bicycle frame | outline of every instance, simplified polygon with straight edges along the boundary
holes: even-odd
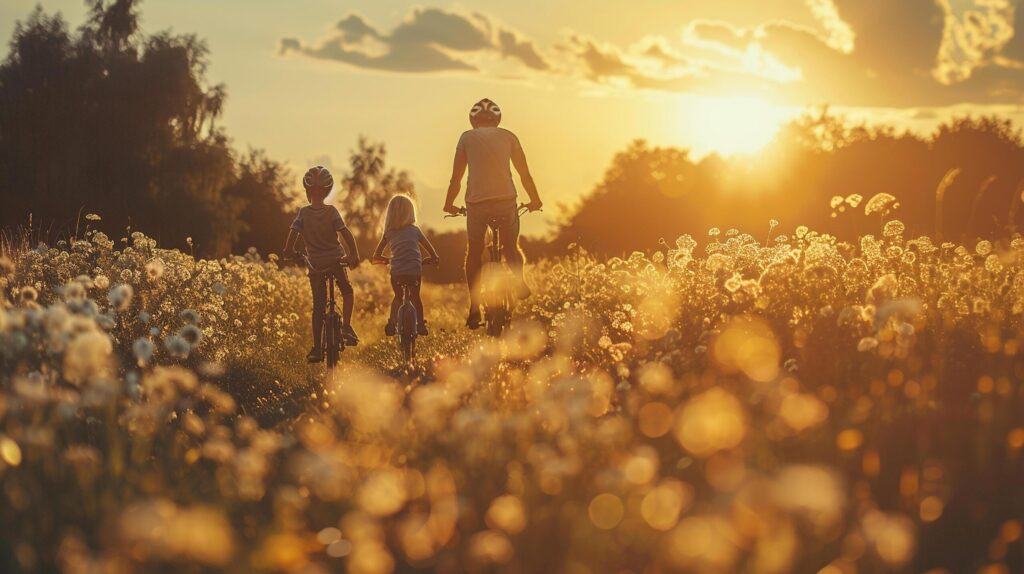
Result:
[[[407,363],[411,363],[415,355],[415,343],[417,336],[417,328],[419,320],[416,308],[411,299],[411,285],[405,283],[401,283],[402,297],[402,301],[396,313],[396,324],[400,347],[403,353],[403,358]]]
[[[323,276],[326,283],[326,300],[321,330],[321,356],[326,358],[327,368],[334,368],[337,364],[345,345],[341,330],[341,317],[338,312],[335,293],[336,281],[333,267],[325,269],[318,269],[312,265],[307,256],[303,255],[302,257],[310,273],[319,274]],[[347,267],[347,263],[340,261],[336,263],[343,268]]]
[[[495,305],[487,303],[485,298],[485,311],[484,316],[487,335],[499,336],[510,323],[514,306],[514,296],[507,291],[501,295],[501,302]],[[500,230],[501,222],[495,218],[487,222],[488,228],[491,232],[491,242],[488,249],[491,263],[503,265],[501,235]],[[527,204],[521,204],[517,207],[516,214],[517,219],[529,211]],[[462,207],[457,214],[451,214],[445,217],[467,216],[466,208]]]
[[[415,342],[418,335],[417,330],[420,319],[412,298],[411,285],[407,283],[401,283],[401,294],[402,300],[395,317],[396,326],[400,349],[407,364],[411,364],[415,356]],[[388,264],[391,259],[387,257],[380,257],[372,261],[373,264]],[[437,263],[425,260],[424,264]]]

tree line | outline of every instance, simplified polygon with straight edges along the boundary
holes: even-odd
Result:
[[[236,151],[220,122],[227,95],[224,85],[211,85],[206,76],[210,53],[205,43],[194,35],[163,32],[147,35],[139,29],[139,0],[88,0],[88,18],[76,31],[59,15],[50,15],[38,7],[23,21],[17,23],[6,58],[0,66],[0,226],[8,235],[32,225],[31,236],[48,240],[72,236],[85,225],[84,215],[98,213],[103,221],[90,223],[116,237],[127,229],[143,231],[168,246],[193,248],[197,255],[215,258],[254,247],[263,254],[279,250],[284,232],[304,198],[295,174],[260,150]],[[365,229],[382,214],[383,204],[392,192],[413,192],[407,173],[387,167],[385,146],[361,139],[351,155],[348,174],[337,174],[353,229]],[[359,236],[361,245],[371,245],[371,239]]]
[[[781,222],[776,235],[804,226],[851,241],[865,234],[879,235],[884,220],[899,219],[905,224],[907,235],[929,235],[940,240],[962,241],[1008,237],[1020,229],[1024,181],[1024,143],[1020,130],[1009,119],[994,117],[961,117],[944,122],[931,134],[923,135],[886,125],[872,126],[852,123],[823,109],[787,124],[763,153],[725,158],[713,154],[697,161],[684,149],[651,146],[639,139],[615,156],[601,183],[569,210],[545,250],[562,251],[572,242],[594,252],[611,256],[656,249],[663,238],[669,242],[685,233],[704,238],[709,230],[735,228],[765,239],[772,219]]]

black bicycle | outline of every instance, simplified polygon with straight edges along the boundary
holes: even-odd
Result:
[[[492,282],[488,281],[484,285],[485,291],[481,293],[484,303],[484,317],[485,331],[489,336],[498,337],[511,323],[515,303],[517,299],[509,283],[504,283],[495,294],[486,292],[486,288],[493,288]],[[503,218],[496,217],[487,220],[487,226],[490,231],[491,240],[487,248],[490,262],[499,265],[504,265],[501,247],[501,236],[500,229],[505,222]],[[515,217],[519,218],[526,213],[530,212],[528,205],[524,203],[518,206]],[[446,218],[466,216],[467,212],[465,207],[461,207],[457,214],[448,214]]]
[[[415,345],[418,334],[417,329],[420,320],[416,307],[412,300],[412,294],[411,289],[416,285],[407,281],[399,281],[402,297],[401,303],[397,311],[396,322],[396,332],[401,352],[404,360],[407,364],[411,364],[415,356]],[[390,258],[381,256],[371,260],[373,264],[385,265],[390,263]],[[438,260],[431,258],[425,258],[423,264],[435,264]]]
[[[336,279],[332,267],[325,269],[319,269],[313,266],[306,255],[302,253],[301,258],[310,272],[321,275],[326,283],[326,291],[327,297],[322,325],[321,346],[320,352],[321,360],[326,359],[327,368],[333,368],[338,364],[341,352],[345,349],[345,342],[342,331],[340,314],[337,309],[335,295]],[[336,265],[347,267],[347,261],[338,261]]]

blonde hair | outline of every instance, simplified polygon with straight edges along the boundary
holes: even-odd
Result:
[[[407,195],[394,195],[388,203],[384,224],[384,233],[416,223],[416,211],[413,201]]]

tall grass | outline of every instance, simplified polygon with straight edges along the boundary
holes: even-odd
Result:
[[[432,332],[411,375],[399,368],[392,342],[378,336],[389,294],[384,277],[365,267],[354,273],[361,347],[345,351],[342,367],[330,373],[304,364],[310,304],[305,276],[254,255],[209,262],[160,248],[141,234],[115,241],[97,232],[61,245],[16,250],[0,263],[0,535],[10,568],[24,570],[147,572],[178,571],[387,573],[424,568],[439,572],[693,572],[1013,571],[1021,569],[1021,468],[1024,445],[1020,351],[1024,308],[1024,241],[962,245],[905,237],[902,222],[889,219],[879,235],[852,244],[800,227],[765,244],[736,230],[713,230],[704,248],[687,235],[655,253],[601,261],[575,247],[565,258],[536,262],[529,273],[537,294],[518,308],[519,319],[501,339],[482,338],[459,330],[464,302],[459,288],[434,288],[425,295]]]

